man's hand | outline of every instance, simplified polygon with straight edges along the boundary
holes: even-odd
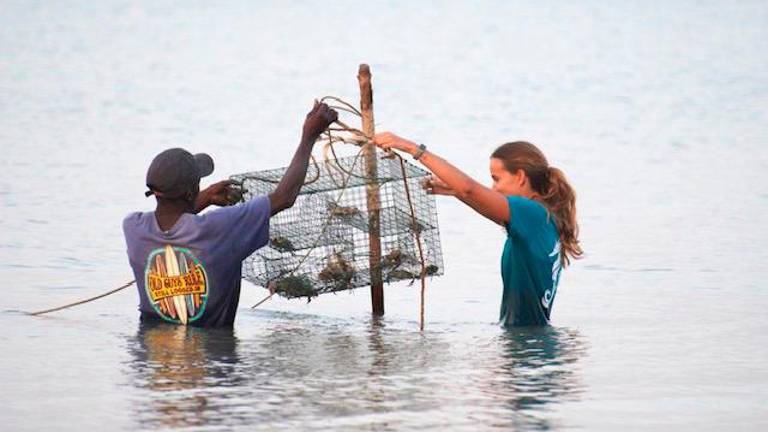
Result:
[[[422,188],[426,190],[427,194],[438,195],[455,196],[456,194],[454,190],[448,185],[437,177],[433,175],[429,177],[424,179],[421,184]]]
[[[322,103],[315,101],[313,108],[307,115],[303,127],[303,137],[313,142],[316,140],[319,135],[327,129],[330,124],[337,120],[338,116],[337,112],[324,103]]]
[[[224,180],[211,185],[199,193],[195,205],[195,213],[198,213],[210,205],[227,206],[235,204],[242,195],[241,189],[230,180]]]
[[[269,281],[267,285],[267,289],[269,290],[270,294],[270,296],[275,294],[277,290],[277,283],[274,281]]]
[[[315,101],[314,107],[307,115],[303,127],[303,133],[301,141],[283,177],[269,197],[272,216],[292,206],[295,202],[306,176],[308,162],[315,142],[321,133],[327,129],[329,125],[337,119],[338,113],[325,104]]]

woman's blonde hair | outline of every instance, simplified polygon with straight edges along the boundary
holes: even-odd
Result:
[[[563,266],[568,266],[571,258],[578,259],[584,254],[578,239],[579,229],[576,217],[575,192],[560,169],[550,166],[544,154],[534,145],[528,142],[517,141],[504,144],[499,147],[493,152],[491,157],[502,161],[506,170],[513,174],[518,170],[523,170],[529,179],[531,188],[537,195],[533,198],[540,202],[548,211],[553,218],[559,233],[562,251],[561,258]]]

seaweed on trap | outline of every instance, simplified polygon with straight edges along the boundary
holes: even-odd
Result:
[[[362,165],[354,156],[328,160],[310,168],[305,183],[293,207],[271,218],[269,244],[246,259],[243,265],[243,277],[254,284],[265,286],[271,281],[276,282],[278,294],[288,298],[303,297],[311,298],[324,293],[349,290],[370,285],[369,211],[366,198],[366,179]],[[414,224],[406,193],[402,170],[398,160],[380,159],[378,163],[378,176],[371,180],[379,184],[381,257],[379,264],[384,282],[411,281],[420,278],[422,269],[414,233],[419,235],[423,248],[427,276],[443,275],[443,263],[434,196],[427,195],[420,185],[420,181],[430,174],[407,162],[405,171],[416,220]],[[267,194],[273,190],[285,172],[284,168],[233,175],[232,180],[242,184],[244,201]]]

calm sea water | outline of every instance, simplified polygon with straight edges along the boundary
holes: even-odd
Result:
[[[768,5],[764,2],[685,1],[675,2],[375,2],[362,6],[353,2],[1,2],[0,15],[0,277],[4,281],[0,303],[0,420],[6,430],[177,430],[572,430],[765,430],[768,426],[768,291],[764,288],[767,269],[768,155]],[[500,143],[523,138],[538,144],[575,185],[586,257],[564,273],[550,328],[504,331],[495,325],[501,293],[499,263],[504,237],[500,230],[450,199],[438,200],[447,275],[428,282],[426,331],[418,332],[418,287],[395,283],[386,288],[386,317],[373,320],[366,290],[319,297],[310,303],[274,299],[255,311],[247,308],[265,295],[265,290],[245,283],[236,328],[225,331],[139,327],[134,289],[83,306],[36,319],[22,314],[104,292],[131,279],[119,223],[126,212],[153,208],[142,192],[145,169],[154,154],[172,145],[211,153],[218,164],[214,177],[286,165],[298,140],[302,119],[315,97],[331,94],[356,101],[358,63],[369,62],[373,70],[377,129],[392,130],[422,142],[478,178],[488,182],[488,155]]]

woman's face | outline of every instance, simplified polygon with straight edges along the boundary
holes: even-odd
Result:
[[[532,195],[527,177],[523,170],[518,170],[514,173],[509,172],[505,167],[502,160],[497,158],[490,158],[490,172],[493,182],[492,189],[504,195],[524,196],[528,197]]]

